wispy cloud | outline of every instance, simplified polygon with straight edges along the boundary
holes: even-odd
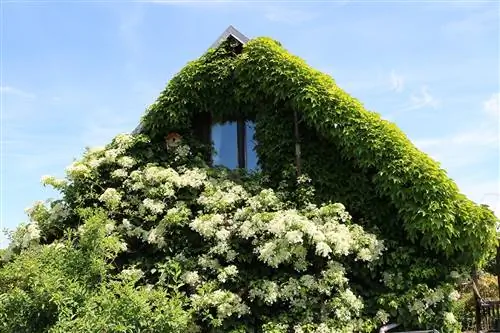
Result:
[[[483,108],[486,113],[491,116],[495,117],[499,117],[500,115],[500,93],[496,93],[491,95],[488,99],[483,102]]]
[[[416,110],[424,108],[428,108],[428,107],[436,109],[440,105],[440,101],[434,96],[430,92],[427,86],[423,85],[417,93],[413,93],[410,97],[409,105],[403,108],[403,111],[407,111]]]
[[[394,69],[393,71],[392,69],[390,77],[391,83],[391,90],[398,92],[402,92],[404,88],[404,77],[396,73]]]
[[[9,86],[0,86],[0,93],[6,95],[12,95],[31,99],[35,98],[35,95],[31,93],[24,91],[20,89]]]

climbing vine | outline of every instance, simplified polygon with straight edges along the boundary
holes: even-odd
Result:
[[[446,333],[460,330],[452,311],[458,296],[453,287],[474,266],[480,266],[496,243],[494,226],[497,219],[490,210],[468,200],[435,161],[417,149],[395,125],[364,109],[361,103],[341,90],[330,77],[307,66],[303,60],[289,54],[279,43],[264,37],[246,43],[240,54],[229,41],[191,62],[174,77],[143,117],[141,136],[119,135],[103,149],[91,149],[67,169],[67,179],[44,178],[44,183],[62,191],[62,198],[47,204],[38,203],[28,212],[32,222],[11,235],[11,245],[3,254],[4,263],[0,266],[0,314],[5,332],[42,326],[31,318],[39,318],[55,332],[89,330],[98,307],[105,307],[108,318],[100,317],[100,326],[109,321],[126,332],[136,329],[170,329],[177,327],[176,331],[243,332],[254,329],[264,332],[369,332],[390,321],[408,328],[437,328]],[[241,117],[255,122],[256,149],[262,171],[256,174],[206,166],[213,147],[198,134],[200,119],[211,119],[215,122],[233,121]],[[46,276],[62,282],[71,279],[66,267],[73,268],[80,278],[57,289],[47,288]],[[139,320],[131,310],[119,317],[119,306],[139,308]],[[300,141],[300,177],[297,177],[296,144]],[[20,280],[19,273],[29,266],[37,271]],[[162,315],[181,319],[165,326]],[[53,262],[51,271],[43,269],[45,262]],[[115,297],[112,301],[101,298],[99,294]],[[22,304],[24,313],[14,312]]]

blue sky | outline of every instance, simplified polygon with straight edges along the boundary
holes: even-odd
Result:
[[[63,176],[65,167],[82,154],[84,146],[105,145],[115,134],[132,131],[148,104],[152,103],[171,77],[187,63],[203,54],[230,23],[249,37],[268,36],[278,40],[291,52],[303,58],[312,66],[333,76],[339,86],[362,101],[367,108],[396,123],[416,145],[439,161],[465,194],[475,201],[490,204],[500,216],[499,133],[500,53],[499,4],[494,2],[392,2],[388,1],[286,2],[168,2],[156,1],[128,2],[82,2],[78,1],[24,2],[4,0],[2,8],[2,78],[1,82],[2,130],[2,159],[1,220],[3,227],[11,228],[26,220],[24,209],[36,201],[52,197],[56,194],[40,185],[41,175]]]

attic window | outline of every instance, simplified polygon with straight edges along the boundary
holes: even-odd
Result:
[[[211,132],[215,150],[215,154],[213,160],[214,165],[222,165],[231,169],[240,168],[245,168],[249,170],[255,170],[257,167],[257,156],[255,150],[255,142],[253,138],[254,134],[254,123],[247,121],[239,120],[230,122],[214,124]]]

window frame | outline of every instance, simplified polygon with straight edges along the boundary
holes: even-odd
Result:
[[[247,130],[247,122],[250,122],[241,117],[235,120],[230,120],[222,122],[213,121],[213,117],[210,115],[204,115],[199,118],[198,125],[194,127],[195,134],[201,141],[211,145],[213,149],[211,154],[207,157],[207,161],[210,166],[214,166],[214,157],[213,153],[216,148],[214,147],[213,132],[213,126],[228,123],[235,123],[236,127],[236,139],[237,143],[236,162],[236,167],[240,169],[247,169],[248,167]],[[258,166],[258,161],[256,163]]]

